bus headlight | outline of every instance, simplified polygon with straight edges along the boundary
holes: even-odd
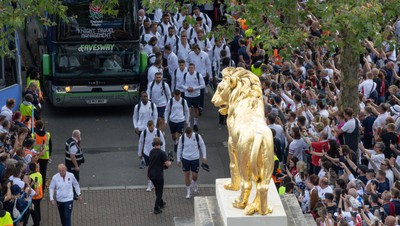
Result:
[[[71,86],[67,86],[65,87],[56,87],[55,91],[57,92],[55,93],[68,93],[70,92],[72,87]]]
[[[130,92],[134,92],[139,90],[139,85],[133,84],[131,85],[123,85],[122,88],[124,91]]]

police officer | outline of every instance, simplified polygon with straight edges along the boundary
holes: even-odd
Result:
[[[187,193],[186,198],[190,199],[192,195],[191,190],[191,186],[196,194],[198,191],[198,186],[197,182],[200,163],[199,164],[200,154],[200,150],[202,153],[202,161],[205,165],[207,163],[206,156],[206,149],[205,144],[201,136],[198,134],[193,133],[192,128],[187,127],[184,134],[180,137],[178,145],[177,162],[178,166],[181,167],[184,172],[185,176],[185,182]],[[190,172],[192,172],[192,180],[190,180]]]
[[[67,167],[67,171],[74,174],[74,176],[79,183],[79,174],[80,170],[79,166],[83,163],[84,163],[84,158],[82,150],[80,145],[81,139],[81,133],[78,129],[72,131],[72,137],[67,140],[65,144],[66,153],[65,156],[65,166]],[[76,193],[74,197],[76,200],[77,198]]]
[[[158,214],[162,212],[161,208],[164,208],[166,204],[162,198],[163,193],[164,181],[163,170],[169,167],[171,164],[163,150],[160,149],[163,143],[159,137],[154,137],[152,144],[153,148],[150,152],[149,161],[148,176],[154,185],[155,187],[156,199],[154,209],[154,214]]]

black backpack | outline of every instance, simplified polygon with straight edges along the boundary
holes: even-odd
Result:
[[[149,101],[151,106],[152,114],[153,115],[154,110],[154,106],[152,102],[150,101]],[[143,102],[139,101],[137,111],[139,115],[140,108],[141,106],[141,103]]]
[[[378,104],[379,99],[379,95],[377,89],[376,91],[375,83],[373,83],[373,85],[369,95],[368,99],[373,99],[375,104]],[[384,82],[383,80],[382,82]]]
[[[184,116],[186,116],[185,111],[185,101],[181,96],[182,101],[181,105],[182,104]],[[173,98],[171,98],[170,101],[170,106],[169,117],[171,115],[173,102]]]
[[[166,94],[165,83],[164,81],[160,82],[162,83],[163,95],[165,95],[167,102],[168,100],[168,98]],[[150,100],[152,96],[152,90],[155,83],[155,81],[153,81],[150,87],[150,91],[149,96],[150,94]]]
[[[147,131],[147,130],[146,128],[143,132],[143,146],[142,147],[144,148],[146,139]],[[160,138],[160,130],[157,129],[157,128],[153,128],[156,130],[156,136]]]
[[[199,136],[197,133],[194,133],[197,144],[199,151],[200,151]],[[180,137],[182,137],[182,154],[183,152],[184,146],[185,134],[184,134]]]
[[[199,86],[200,84],[200,75],[197,71],[196,74],[198,80]],[[188,72],[187,71],[184,75],[184,81],[186,81],[186,77]]]

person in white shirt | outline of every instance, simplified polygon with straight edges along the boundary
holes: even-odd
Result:
[[[187,71],[186,63],[185,60],[181,59],[178,62],[179,66],[173,73],[171,76],[171,87],[172,91],[178,90],[181,92],[181,96],[183,97],[185,90],[183,87],[183,77],[184,75]]]
[[[168,29],[168,34],[164,35],[160,41],[159,40],[158,45],[161,51],[163,51],[166,45],[170,45],[171,46],[173,50],[175,50],[175,46],[178,41],[179,37],[175,34],[175,28],[172,26],[171,25]]]
[[[167,103],[170,98],[171,100],[171,93],[169,85],[166,82],[162,81],[162,75],[159,71],[155,74],[155,78],[153,82],[149,83],[147,89],[147,93],[150,98],[151,101],[156,105],[158,114],[157,124],[157,128],[158,128],[162,131],[164,131],[165,122],[164,121],[164,114]]]
[[[121,71],[122,69],[121,65],[117,62],[117,55],[114,54],[108,58],[104,61],[103,68],[107,70],[117,71]]]
[[[202,161],[205,165],[207,163],[206,156],[206,147],[202,137],[198,134],[194,134],[191,127],[187,127],[184,134],[180,138],[178,143],[177,158],[177,163],[179,167],[181,167],[184,172],[185,176],[185,182],[187,193],[186,198],[190,199],[192,195],[191,190],[191,184],[193,189],[194,193],[198,193],[198,186],[197,182],[200,163],[200,151],[202,155]],[[190,172],[191,176],[192,179],[190,179]]]
[[[154,23],[154,21],[151,25],[150,30],[150,35],[157,38],[157,40],[160,40],[162,36],[161,35],[157,30],[158,28],[158,23]]]
[[[151,37],[147,44],[144,46],[143,51],[146,52],[147,56],[149,57],[153,52],[154,47],[158,45],[157,44],[158,41],[156,37]]]
[[[203,19],[201,17],[197,17],[196,19],[196,23],[198,23],[200,29],[201,28],[205,34],[207,34],[211,32],[211,28],[207,26],[207,25],[203,23]]]
[[[189,11],[188,7],[184,6],[181,8],[181,12],[177,13],[174,17],[175,21],[175,25],[176,25],[178,29],[182,27],[183,22],[185,19],[185,17],[189,15]]]
[[[212,62],[213,69],[214,75],[216,75],[218,74],[221,60],[221,50],[224,50],[225,52],[225,57],[231,58],[231,54],[228,46],[227,45],[222,43],[222,38],[218,39],[217,39],[215,44],[209,52],[210,58]]]
[[[372,72],[368,72],[366,75],[366,80],[359,84],[358,89],[363,95],[365,99],[368,99],[373,91],[377,88],[377,84],[373,81],[373,76]]]
[[[152,143],[154,138],[157,137],[162,141],[161,150],[165,151],[165,140],[162,132],[156,128],[155,127],[154,122],[151,120],[147,122],[147,127],[140,135],[138,143],[138,153],[139,159],[140,159],[144,162],[144,166],[148,166],[149,164],[149,160],[150,152],[153,148],[153,147]],[[147,192],[151,192],[154,187],[150,179],[148,178],[147,177],[148,185],[148,186],[146,190]],[[146,174],[147,176],[147,171]]]
[[[178,139],[183,133],[184,125],[189,123],[190,114],[188,106],[186,100],[181,97],[181,91],[177,89],[174,92],[174,97],[170,99],[168,103],[167,104],[164,116],[165,120],[164,120],[169,126],[173,142],[174,142],[174,151],[177,152]]]
[[[384,156],[383,152],[385,149],[385,144],[382,142],[378,142],[374,145],[374,149],[373,150],[365,149],[363,145],[361,144],[360,143],[359,147],[369,161],[368,168],[370,169],[374,169],[374,168],[371,163],[372,163],[379,169],[381,164],[385,159],[385,154]]]
[[[206,37],[203,31],[203,29],[199,29],[196,31],[197,37],[194,37],[191,41],[192,46],[194,46],[194,44],[196,44],[201,48],[199,49],[207,53],[212,49],[210,40]]]
[[[6,104],[1,108],[0,115],[6,116],[4,117],[10,122],[12,122],[12,117],[13,113],[12,109],[14,108],[16,102],[14,98],[9,98],[6,100]]]
[[[168,13],[164,13],[162,17],[162,20],[157,29],[158,33],[162,36],[167,35],[169,27],[173,27],[175,32],[176,31],[178,31],[172,22],[170,22],[170,15]]]
[[[210,59],[208,55],[204,50],[203,52],[199,46],[200,45],[194,44],[192,46],[193,51],[189,53],[187,63],[192,63],[194,64],[196,69],[203,77],[205,85],[201,90],[200,99],[200,106],[199,104],[200,109],[203,109],[204,103],[204,92],[205,94],[207,83],[208,85],[210,75],[212,75],[211,63]]]
[[[139,103],[134,107],[133,121],[133,125],[135,130],[135,132],[138,136],[145,129],[146,129],[147,122],[151,120],[155,122],[156,120],[157,122],[158,114],[155,104],[149,101],[147,93],[143,90],[141,93],[141,99]]]
[[[156,72],[157,73],[163,73],[162,61],[163,61],[162,59],[158,58],[156,58],[153,65],[148,69],[147,79],[147,84],[149,84],[154,80]]]
[[[212,21],[208,15],[201,12],[200,11],[199,7],[194,7],[193,10],[193,16],[196,20],[197,17],[201,17],[203,19],[203,23],[207,25],[208,27],[212,28]]]
[[[187,60],[189,52],[191,51],[191,47],[188,41],[187,33],[186,31],[182,31],[180,35],[180,38],[175,45],[175,52],[179,60]]]
[[[379,113],[379,114],[375,120],[372,127],[374,136],[375,135],[378,134],[380,134],[381,131],[386,124],[386,118],[389,117],[390,117],[390,113],[388,112],[388,108],[386,104],[387,103],[381,103],[377,109],[377,110]]]
[[[167,68],[170,76],[171,78],[175,70],[179,67],[178,62],[178,58],[174,52],[172,51],[173,47],[169,45],[166,45],[165,48],[164,52],[164,56],[167,60]]]
[[[193,112],[194,120],[193,127],[194,131],[198,131],[198,125],[199,113],[199,109],[201,101],[201,89],[205,89],[205,85],[204,80],[200,73],[195,71],[196,66],[192,63],[190,63],[189,66],[188,72],[184,74],[182,87],[184,88],[185,92],[185,98],[188,104],[188,105],[191,109],[191,116]],[[190,121],[188,125],[189,127],[190,125]]]
[[[49,194],[51,203],[54,207],[57,205],[61,220],[63,226],[71,226],[71,217],[73,205],[73,201],[74,195],[73,188],[74,188],[78,196],[79,203],[82,199],[82,198],[79,184],[72,173],[67,172],[66,166],[63,164],[58,164],[58,174],[54,175],[51,181],[49,188]],[[54,200],[54,192],[56,192],[56,197]]]

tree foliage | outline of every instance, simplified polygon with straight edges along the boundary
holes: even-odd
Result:
[[[8,1],[4,1],[0,1],[0,27],[3,29],[0,33],[0,57],[7,55],[13,55],[9,45],[10,41],[14,39],[14,32],[19,29],[24,29],[25,23],[25,18],[33,16],[39,17],[43,25],[50,26],[55,25],[55,22],[45,15],[53,15],[61,18],[65,21],[67,19],[66,15],[67,7],[61,3],[63,1],[55,0],[16,0]],[[103,11],[107,14],[115,15],[118,12],[113,8],[118,4],[118,0],[108,0],[104,1],[100,0],[92,0],[94,5],[104,4]]]

